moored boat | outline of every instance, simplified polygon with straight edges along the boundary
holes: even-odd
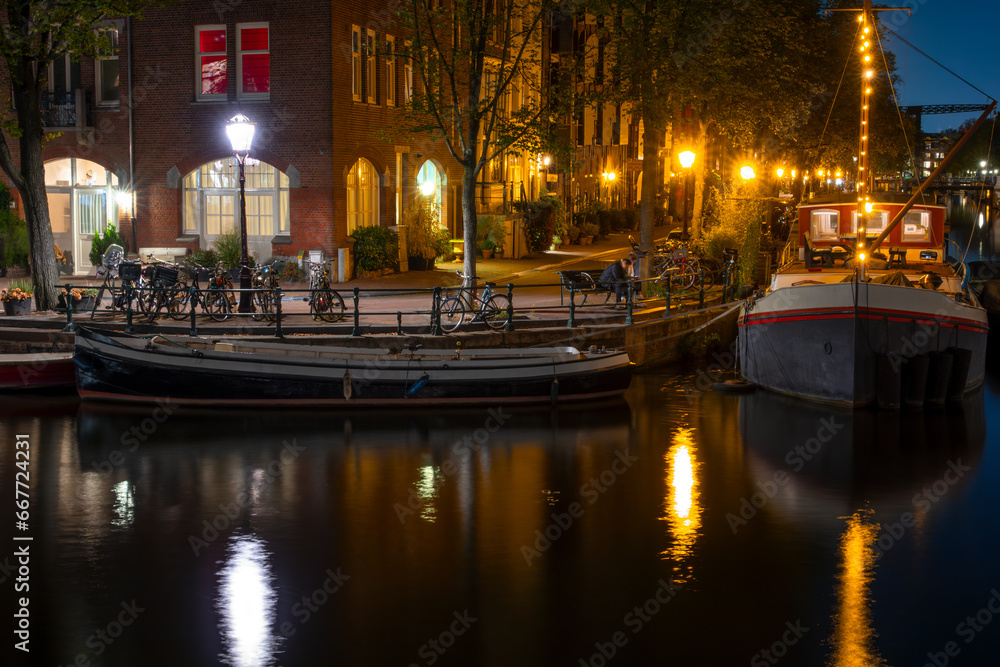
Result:
[[[572,347],[447,350],[371,349],[200,338],[139,337],[121,333],[100,333],[83,328],[77,331],[75,356],[77,389],[84,400],[114,400],[132,402],[171,401],[178,404],[257,406],[264,405],[383,405],[536,403],[580,401],[622,395],[630,383],[632,365],[624,351],[580,351]]]
[[[31,390],[71,390],[75,384],[72,343],[62,335],[34,329],[5,328],[0,343],[0,391],[7,392]]]

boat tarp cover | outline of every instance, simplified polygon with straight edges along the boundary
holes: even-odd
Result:
[[[888,285],[912,287],[912,283],[905,276],[902,271],[896,270],[873,278],[870,282],[874,284],[884,284]],[[851,282],[855,279],[853,274],[845,277],[841,282]]]

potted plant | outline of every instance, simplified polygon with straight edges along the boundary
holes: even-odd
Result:
[[[33,285],[27,280],[13,280],[8,290],[0,290],[0,301],[3,302],[5,314],[9,316],[25,316],[31,313],[31,302],[34,291]]]
[[[581,235],[586,238],[586,242],[582,245],[589,245],[598,234],[599,232],[599,225],[588,221],[582,228]]]
[[[439,253],[439,240],[441,236],[439,232],[440,210],[436,203],[431,200],[419,200],[416,204],[407,210],[405,217],[407,256],[410,270],[428,270],[433,269],[435,259]]]
[[[199,282],[204,283],[210,279],[216,265],[219,261],[214,250],[210,249],[200,249],[192,251],[185,259],[185,263],[196,272]]]
[[[496,215],[480,215],[477,220],[477,236],[478,246],[484,259],[489,259],[493,257],[495,251],[502,246],[505,229],[503,217]]]
[[[567,226],[568,228],[567,236],[569,240],[569,243],[577,243],[579,239],[580,235],[580,228],[575,225],[571,224]]]
[[[241,240],[239,234],[233,231],[218,236],[212,243],[216,260],[222,262],[224,267],[230,270],[231,277],[235,279],[239,277],[240,265],[240,260],[242,256],[242,251]]]

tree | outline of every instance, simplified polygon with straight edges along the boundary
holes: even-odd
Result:
[[[407,34],[401,50],[397,41],[397,55],[411,59],[420,84],[389,132],[409,135],[425,133],[442,141],[463,170],[462,198],[465,275],[475,276],[477,225],[475,202],[475,185],[486,164],[510,151],[537,151],[555,142],[556,124],[563,97],[552,91],[542,94],[542,43],[546,17],[553,8],[555,0],[456,0],[446,6],[438,0],[402,0],[397,13],[397,25]]]
[[[964,175],[970,172],[978,173],[984,169],[981,163],[986,160],[988,169],[994,170],[1000,160],[1000,133],[995,129],[996,115],[994,113],[993,126],[985,126],[969,139],[952,160],[946,171],[958,175]],[[941,134],[956,141],[975,124],[975,119],[967,119],[956,129],[949,129]]]
[[[44,180],[42,152],[46,137],[42,122],[41,96],[49,63],[65,55],[97,57],[110,53],[111,44],[108,34],[100,29],[108,19],[129,16],[137,17],[143,8],[164,0],[4,0],[2,4],[6,11],[6,23],[0,31],[0,53],[6,66],[4,83],[11,89],[11,108],[0,135],[0,165],[16,187],[23,202],[28,230],[31,263],[38,307],[44,310],[54,307],[57,297],[57,271]],[[8,143],[15,139],[19,149],[19,161],[15,161]]]

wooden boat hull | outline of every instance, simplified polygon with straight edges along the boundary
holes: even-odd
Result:
[[[876,403],[878,382],[877,371],[879,355],[901,359],[953,349],[967,349],[972,355],[965,387],[968,392],[984,382],[988,328],[986,311],[977,305],[957,302],[952,296],[932,290],[892,285],[850,282],[780,287],[745,305],[739,321],[740,366],[746,379],[769,390],[810,399],[859,406]]]
[[[177,404],[228,405],[366,405],[477,404],[563,402],[603,398],[623,394],[631,380],[631,365],[625,352],[567,354],[564,347],[549,356],[542,351],[464,351],[459,359],[452,351],[429,351],[391,355],[384,351],[330,351],[320,346],[257,344],[251,353],[212,348],[211,341],[182,339],[182,345],[153,345],[124,334],[100,334],[82,329],[77,335],[75,358],[77,389],[84,400],[110,400],[146,403],[167,400]]]
[[[75,386],[75,372],[72,352],[5,354],[0,355],[0,391],[51,389],[69,389]]]

